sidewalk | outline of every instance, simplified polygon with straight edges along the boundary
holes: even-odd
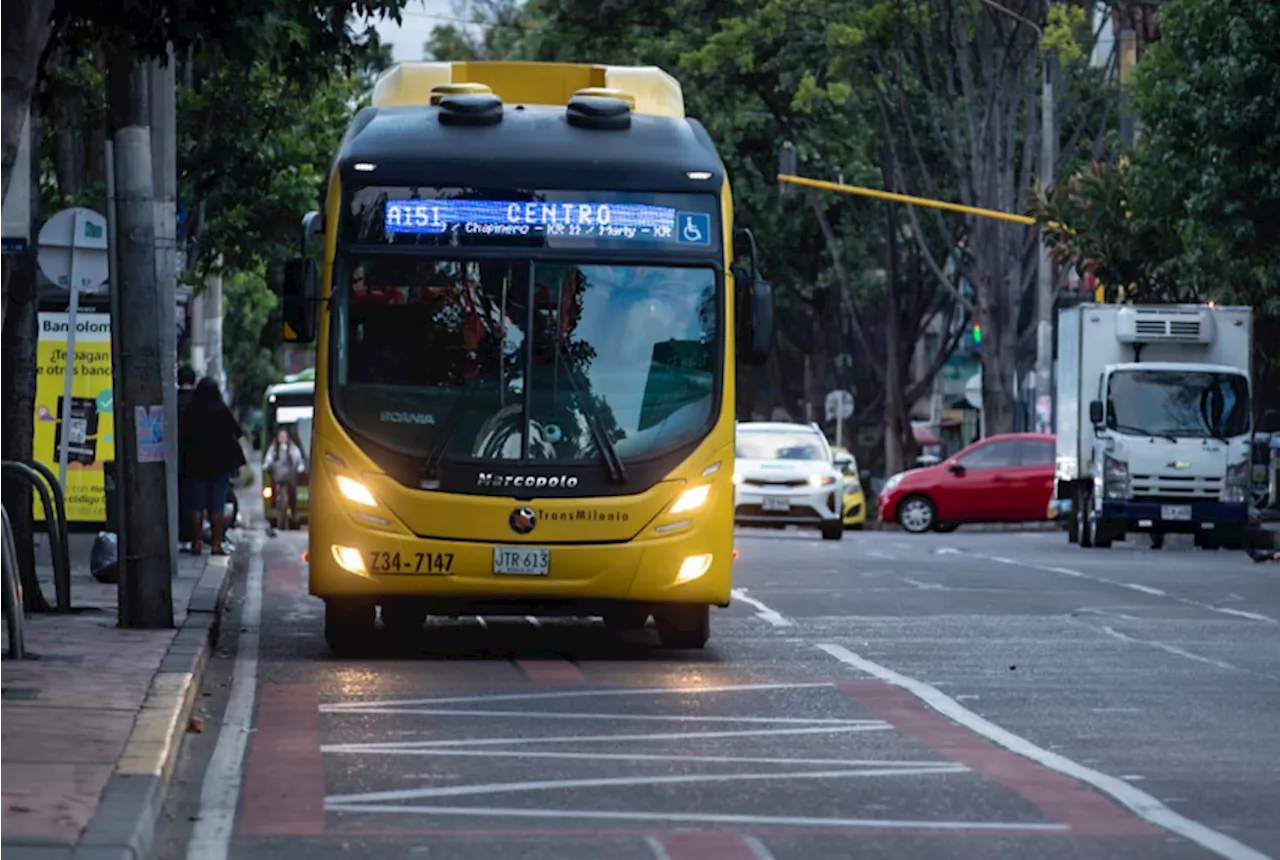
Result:
[[[89,858],[143,860],[149,852],[153,832],[201,681],[230,579],[228,562],[251,550],[249,535],[242,533],[234,557],[180,555],[173,590],[176,630],[125,630],[117,627],[117,586],[100,584],[88,573],[92,535],[71,535],[73,615],[28,615],[26,622],[26,649],[36,660],[3,660],[3,806],[1,834],[4,860]],[[54,593],[47,540],[39,536],[36,551],[44,593],[52,603]]]

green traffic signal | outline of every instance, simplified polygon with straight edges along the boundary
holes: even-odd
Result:
[[[975,344],[981,344],[982,338],[982,330],[980,324],[973,323],[971,333],[972,339]]]

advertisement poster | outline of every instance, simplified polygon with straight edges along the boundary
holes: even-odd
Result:
[[[59,448],[63,431],[69,433],[66,503],[68,522],[104,523],[106,516],[103,482],[103,460],[114,460],[114,436],[110,314],[82,311],[77,314],[74,375],[71,404],[64,403],[68,313],[42,312],[38,315],[37,380],[35,403],[34,457],[57,474],[59,469]],[[43,521],[43,510],[37,497],[34,508],[37,521]]]

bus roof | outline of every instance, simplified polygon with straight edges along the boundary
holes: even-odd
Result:
[[[291,382],[279,383],[269,386],[265,391],[264,397],[268,398],[273,395],[314,395],[314,381],[300,381],[298,382]]]
[[[720,193],[725,170],[710,136],[696,119],[634,111],[626,131],[583,127],[569,123],[566,106],[503,102],[499,122],[488,124],[440,121],[447,108],[419,102],[411,105],[365,108],[354,118],[344,138],[338,161],[344,186],[384,185],[507,188],[564,188],[569,182],[575,190],[618,190],[677,193]]]
[[[585,89],[609,89],[625,93],[633,102],[632,110],[636,113],[684,118],[683,90],[677,80],[658,67],[526,62],[456,62],[410,61],[397,64],[382,72],[375,84],[371,102],[374,107],[429,105],[433,89],[453,84],[483,84],[505,102],[514,104],[565,105],[574,94]]]

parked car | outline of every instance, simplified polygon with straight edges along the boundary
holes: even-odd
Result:
[[[743,525],[772,526],[795,525],[817,527],[826,540],[840,540],[843,535],[843,476],[825,436],[817,425],[776,422],[742,422],[737,425],[736,437],[735,496],[735,522]]]
[[[836,466],[841,469],[844,479],[843,524],[846,529],[861,530],[864,526],[866,519],[866,499],[857,462],[853,454],[843,447],[833,446]]]
[[[1050,508],[1055,474],[1055,444],[1053,435],[1020,433],[993,436],[979,441],[934,466],[907,471],[890,477],[876,500],[881,522],[898,522],[907,532],[952,531],[962,523],[1043,521],[1052,517]]]

